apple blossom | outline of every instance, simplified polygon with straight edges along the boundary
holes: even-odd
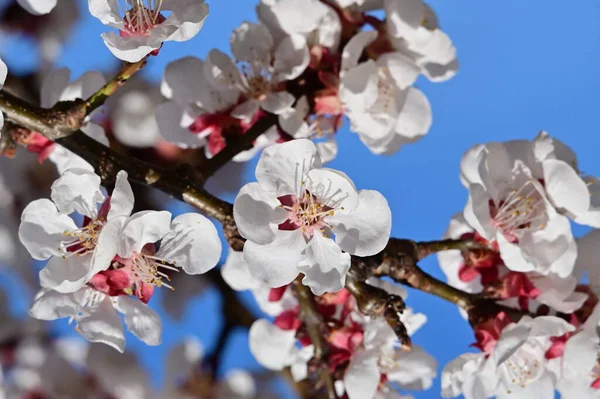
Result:
[[[464,155],[461,165],[461,178],[464,184],[469,190],[469,199],[464,211],[465,220],[484,238],[489,241],[496,241],[504,263],[511,271],[526,272],[534,271],[544,275],[555,273],[562,278],[566,277],[572,272],[577,252],[576,244],[572,234],[568,218],[560,214],[554,206],[551,197],[557,197],[561,192],[566,193],[571,185],[571,176],[553,172],[556,161],[550,160],[539,162],[536,158],[533,144],[527,140],[503,142],[476,146]]]
[[[421,91],[411,86],[415,81],[420,71],[410,59],[398,53],[384,54],[377,59],[358,62],[365,47],[376,39],[377,31],[362,31],[355,35],[345,46],[342,57],[342,69],[340,73],[339,96],[345,108],[345,113],[351,123],[351,129],[359,134],[359,137],[372,152],[378,154],[388,154],[398,151],[402,145],[415,142],[427,133],[432,123],[431,109],[428,100]]]
[[[112,259],[109,245],[107,248],[107,238],[116,235],[133,208],[133,193],[127,179],[127,174],[123,171],[118,173],[115,188],[111,197],[106,200],[100,189],[100,177],[92,172],[80,169],[68,169],[52,186],[51,199],[40,199],[32,202],[23,210],[19,232],[19,238],[34,259],[42,260],[49,259],[47,265],[40,272],[40,280],[42,287],[66,293],[77,291],[97,273],[109,267]],[[85,217],[83,226],[79,228],[68,215],[75,211]],[[99,210],[97,206],[101,202],[105,203]]]
[[[554,390],[553,373],[546,354],[552,345],[551,338],[558,337],[575,330],[574,326],[557,317],[551,316],[530,317],[524,315],[517,324],[509,321],[504,313],[500,313],[493,322],[493,328],[479,328],[479,347],[485,351],[479,354],[464,354],[446,365],[442,374],[442,396],[453,397],[463,393],[466,398],[481,399],[491,397],[524,399],[532,397],[552,397]]]
[[[217,90],[209,84],[205,69],[206,62],[194,57],[186,57],[168,64],[161,84],[161,93],[170,100],[158,106],[156,110],[156,119],[162,135],[166,140],[182,148],[193,148],[204,147],[206,156],[210,158],[222,150],[226,145],[225,136],[237,133],[244,134],[254,122],[254,115],[250,115],[249,120],[245,117],[237,117],[232,114],[242,95],[241,90],[235,87],[228,90]],[[277,129],[273,127],[258,138],[253,148],[236,155],[233,160],[243,162],[253,157],[259,150],[272,143],[278,138]]]
[[[221,91],[240,90],[244,96],[244,100],[232,110],[231,115],[242,119],[251,119],[260,108],[268,112],[279,114],[291,106],[295,101],[294,96],[285,89],[285,82],[296,78],[302,74],[308,65],[310,60],[309,50],[305,39],[302,35],[294,34],[285,37],[277,44],[268,29],[264,25],[247,22],[243,22],[231,35],[231,48],[235,62],[224,53],[215,49],[211,50],[204,64],[205,75],[214,89]]]
[[[192,39],[200,30],[208,14],[208,7],[203,0],[180,0],[176,1],[160,0],[88,0],[89,10],[92,15],[100,20],[103,24],[119,30],[119,35],[113,32],[103,33],[102,37],[106,45],[113,55],[122,60],[133,63],[139,61],[149,54],[156,54],[166,40],[180,42]],[[170,12],[167,17],[161,15],[163,11]]]
[[[357,192],[349,178],[342,173],[321,167],[321,162],[314,144],[310,140],[301,139],[268,147],[263,152],[256,169],[257,182],[245,185],[240,191],[234,203],[234,217],[241,235],[245,237],[244,254],[251,276],[274,288],[290,283],[301,271],[305,276],[303,282],[317,294],[342,289],[350,263],[350,254],[366,256],[378,253],[387,245],[391,227],[391,213],[386,200],[380,193],[370,190]],[[335,234],[335,240],[330,237]]]

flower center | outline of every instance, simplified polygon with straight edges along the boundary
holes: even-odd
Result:
[[[125,26],[125,30],[120,32],[122,36],[148,36],[150,29],[166,20],[160,13],[163,2],[163,0],[126,0],[124,5],[118,3],[121,7],[124,15],[123,19]]]
[[[499,201],[497,205],[494,201],[490,201],[490,213],[495,227],[501,229],[506,237],[514,243],[518,240],[514,233],[533,231],[543,229],[547,220],[546,207],[545,201],[532,180],[529,180],[518,189],[514,189],[510,191],[504,200]]]
[[[268,62],[259,60],[252,62],[240,64],[240,70],[245,79],[245,83],[241,89],[250,97],[261,101],[272,89],[273,74]]]
[[[77,230],[63,232],[64,236],[72,238],[70,241],[64,241],[61,243],[62,247],[58,249],[63,253],[62,258],[65,259],[74,255],[78,256],[93,250],[96,246],[100,232],[105,224],[105,220],[92,220],[86,225]]]
[[[283,196],[278,198],[281,204],[280,207],[288,211],[288,219],[283,223],[279,225],[279,230],[297,230],[299,227],[306,238],[310,238],[317,230],[326,235],[326,228],[333,228],[325,220],[327,216],[334,216],[335,209],[321,202],[316,196],[306,189],[301,197],[290,195]],[[339,209],[343,210],[343,206]]]

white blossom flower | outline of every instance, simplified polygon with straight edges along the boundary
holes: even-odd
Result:
[[[53,10],[56,5],[58,0],[17,0],[18,4],[30,13],[36,15],[48,14]]]
[[[0,89],[3,87],[6,80],[7,74],[8,72],[6,64],[4,63],[2,59],[0,59]],[[0,130],[4,125],[4,117],[3,113],[0,112]]]
[[[551,316],[543,316],[532,318],[524,315],[517,323],[511,323],[504,327],[497,342],[490,346],[491,353],[464,354],[446,365],[442,374],[442,396],[453,397],[462,393],[467,398],[479,399],[493,396],[504,399],[512,398],[523,399],[534,397],[554,397],[554,385],[553,374],[549,366],[546,354],[551,345],[550,337],[558,337],[575,330],[574,326],[557,317]]]
[[[214,88],[220,91],[228,91],[238,88],[246,98],[232,112],[233,116],[243,119],[250,119],[261,108],[268,112],[278,114],[292,105],[295,101],[294,96],[285,90],[285,82],[296,78],[302,74],[308,65],[310,60],[309,50],[306,44],[306,40],[302,35],[296,34],[284,37],[279,44],[275,42],[270,32],[264,25],[245,22],[235,29],[231,37],[231,48],[235,61],[219,50],[211,50],[204,65],[206,77]]]
[[[555,273],[562,278],[567,277],[572,272],[577,252],[576,244],[571,232],[569,220],[558,212],[553,205],[557,198],[571,196],[569,189],[572,185],[571,176],[560,173],[555,173],[554,160],[540,162],[536,160],[532,143],[527,141],[511,141],[503,143],[492,143],[476,146],[464,155],[461,166],[461,179],[469,191],[469,199],[464,211],[465,220],[487,241],[496,241],[504,263],[510,270],[522,272],[534,271],[541,274]]]
[[[214,224],[208,218],[196,213],[185,213],[172,219],[169,211],[141,211],[126,219],[117,234],[107,237],[103,244],[112,250],[107,252],[107,257],[114,258],[113,269],[106,271],[106,283],[113,288],[119,290],[129,290],[144,302],[148,302],[156,285],[172,288],[167,282],[169,278],[161,269],[177,271],[178,266],[191,275],[204,273],[217,265],[221,254],[221,242]],[[158,250],[155,245],[160,240]]]
[[[97,273],[109,267],[113,257],[109,238],[116,235],[133,208],[133,193],[127,179],[127,175],[125,171],[118,172],[115,188],[112,195],[99,211],[97,204],[106,200],[100,190],[100,177],[94,173],[79,169],[68,169],[52,186],[51,199],[41,199],[31,202],[23,211],[19,228],[19,238],[34,259],[42,260],[50,259],[44,268],[40,272],[40,282],[42,286],[64,293],[77,291]],[[75,211],[87,218],[82,227],[78,227],[68,215]]]
[[[303,282],[317,294],[342,289],[350,263],[350,254],[365,256],[377,253],[384,248],[388,241],[391,227],[391,212],[385,199],[378,191],[364,190],[357,192],[353,184],[345,174],[321,167],[321,162],[314,144],[307,140],[301,139],[268,147],[263,152],[256,169],[257,182],[245,185],[240,191],[234,203],[234,217],[240,232],[247,240],[244,246],[244,257],[248,263],[250,275],[273,288],[289,284],[301,271],[305,276]],[[335,240],[330,237],[335,234]]]
[[[162,325],[160,318],[154,311],[141,301],[124,295],[113,297],[88,286],[84,286],[76,292],[70,293],[60,293],[55,291],[43,289],[39,292],[28,313],[36,319],[45,320],[54,320],[67,317],[76,322],[77,331],[90,342],[98,342],[106,344],[123,353],[125,346],[125,338],[119,314],[124,314],[127,329],[148,345],[157,345],[161,343]]]
[[[435,82],[447,80],[454,76],[458,68],[458,62],[456,56],[456,50],[447,34],[440,29],[437,17],[431,8],[421,0],[385,0],[385,7],[387,27],[392,44],[398,52],[412,59],[419,67],[425,76]]]
[[[365,47],[378,37],[376,31],[362,31],[353,37],[344,48],[340,76],[339,96],[345,107],[345,112],[351,123],[351,129],[357,132],[361,140],[375,154],[388,154],[398,151],[401,145],[415,142],[427,133],[432,123],[431,109],[428,100],[421,91],[411,86],[415,81],[420,71],[409,58],[399,53],[389,53],[381,55],[376,61],[370,60],[359,63],[358,61]]]
[[[165,41],[173,41],[180,42],[192,39],[200,30],[208,14],[208,7],[203,0],[180,0],[176,1],[162,0],[88,0],[89,12],[105,25],[118,29],[120,34],[113,32],[103,33],[102,37],[107,47],[117,58],[129,62],[137,62],[149,54],[157,52]],[[162,15],[163,10],[170,13],[167,17]]]
[[[293,0],[261,0],[256,9],[260,21],[268,27],[276,42],[278,42],[288,35],[300,34],[306,38],[309,47],[320,46],[336,52],[341,38],[341,23],[338,15],[335,10],[328,5],[317,0],[307,0],[301,6]]]

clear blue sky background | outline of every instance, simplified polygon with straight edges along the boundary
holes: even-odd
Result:
[[[380,190],[387,198],[393,211],[393,235],[419,240],[437,239],[442,235],[451,216],[465,206],[466,194],[458,179],[460,157],[474,143],[533,137],[542,128],[571,146],[579,156],[581,169],[589,174],[600,175],[598,152],[600,145],[600,3],[596,0],[580,0],[568,3],[563,0],[436,0],[429,2],[438,15],[442,26],[457,46],[461,67],[453,81],[434,85],[424,80],[417,82],[432,103],[434,122],[431,131],[423,140],[390,157],[373,156],[345,126],[339,133],[339,157],[330,165],[347,173],[358,187]],[[228,51],[230,31],[244,20],[255,20],[253,0],[212,0],[210,14],[203,29],[195,39],[185,43],[166,43],[158,57],[152,58],[143,73],[158,81],[166,63],[189,54],[203,58],[212,47]],[[161,382],[163,355],[185,335],[197,335],[209,351],[220,324],[216,311],[219,301],[213,292],[190,300],[183,323],[175,322],[162,312],[158,298],[151,302],[164,316],[165,333],[163,346],[148,348],[132,337],[127,341],[128,348],[137,352],[152,374],[153,380]],[[414,342],[422,345],[439,360],[440,367],[464,351],[473,340],[471,331],[454,306],[439,299],[410,291],[408,305],[428,315],[430,321],[414,336]],[[105,30],[102,24],[87,14],[86,1],[81,1],[83,18],[79,22],[57,65],[71,68],[75,77],[90,69],[109,71],[117,64],[103,44],[99,34]],[[12,71],[25,70],[35,65],[34,48],[20,40],[2,45],[2,55]],[[245,331],[238,331],[230,343],[224,367],[258,367],[247,349]],[[413,393],[417,399],[439,398],[439,379],[429,391]],[[421,263],[425,269],[438,277],[443,277],[433,257]],[[254,161],[246,169],[245,181],[253,179]],[[54,324],[63,331],[70,331],[64,320]],[[179,211],[186,210],[184,205],[176,205]]]

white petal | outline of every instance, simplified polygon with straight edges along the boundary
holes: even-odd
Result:
[[[123,21],[120,15],[118,4],[118,0],[89,0],[88,2],[90,14],[100,20],[103,24],[115,27],[118,27],[119,25],[123,25]]]
[[[162,240],[159,250],[155,256],[184,269],[187,274],[199,274],[204,273],[216,266],[220,258],[222,249],[222,245],[215,226],[210,220],[202,215],[195,213],[186,213],[176,217],[172,220],[170,230]]]
[[[91,217],[95,217],[97,213],[97,204],[104,200],[104,196],[100,190],[100,185],[101,181],[100,176],[86,170],[76,169],[69,169],[62,174],[52,185],[51,190],[51,197],[60,212],[67,214],[74,212]]]
[[[209,12],[209,7],[203,0],[197,1],[164,1],[163,9],[172,11],[167,20],[162,23],[165,25],[171,25],[177,29],[164,40],[180,42],[189,40],[195,37],[200,31]]]
[[[345,213],[355,210],[359,204],[359,195],[349,177],[342,172],[327,168],[311,169],[307,177],[307,183],[305,186],[321,203],[337,210],[340,210]]]
[[[123,61],[134,63],[139,61],[149,54],[151,52],[160,48],[163,42],[157,40],[153,40],[149,37],[143,36],[130,36],[122,37],[112,32],[111,32],[101,34],[105,44],[113,55]]]
[[[257,394],[257,389],[256,384],[252,375],[244,370],[233,369],[228,371],[221,381],[217,393],[219,398],[244,399],[254,399]]]
[[[233,214],[239,231],[242,236],[247,239],[261,245],[267,244],[271,242],[275,239],[275,232],[277,225],[285,221],[287,216],[287,212],[280,208],[280,203],[277,199],[275,194],[270,192],[260,183],[248,183],[241,188],[234,202]]]
[[[281,370],[288,364],[290,352],[294,345],[295,341],[295,330],[286,331],[282,330],[265,319],[259,319],[252,324],[249,333],[249,343],[250,351],[261,365],[272,370]]]
[[[128,330],[145,343],[152,346],[159,345],[162,341],[162,323],[160,317],[156,312],[136,298],[125,296],[120,296],[116,298],[115,305],[118,311],[125,315],[125,323]]]
[[[79,312],[80,306],[74,293],[65,294],[50,290],[47,290],[38,295],[29,310],[29,315],[40,320],[55,320],[61,318],[74,316]]]
[[[299,139],[267,147],[262,153],[256,168],[256,176],[259,183],[267,190],[275,193],[277,197],[290,194],[299,195],[301,184],[309,170],[320,167],[321,163],[314,144],[310,140],[304,139]]]
[[[398,115],[395,127],[396,133],[404,137],[414,141],[425,135],[430,129],[432,122],[432,113],[430,104],[424,94],[419,90],[411,87],[406,91],[402,108]]]
[[[110,198],[110,209],[106,218],[109,220],[116,217],[121,217],[123,216],[128,217],[131,213],[134,206],[134,195],[131,186],[128,181],[128,173],[122,170],[117,173],[115,186]]]
[[[195,57],[188,56],[169,63],[165,69],[161,86],[161,91],[166,97],[175,101],[182,106],[187,106],[195,102],[200,99],[201,93],[208,92],[207,82],[203,74],[204,63],[202,60]],[[167,96],[164,90],[172,94]]]
[[[40,105],[45,108],[50,108],[58,102],[63,91],[68,85],[70,78],[70,70],[67,68],[61,68],[50,73],[43,81],[40,92],[41,102],[40,100]]]
[[[30,13],[34,15],[39,15],[46,14],[50,13],[57,3],[57,0],[18,0],[19,5]]]
[[[117,254],[120,242],[120,235],[121,229],[126,220],[126,217],[120,216],[108,220],[101,230],[90,262],[88,280],[101,271],[106,270],[109,268],[113,259]]]
[[[307,247],[303,235],[299,229],[292,231],[278,231],[274,241],[266,245],[259,245],[251,241],[247,241],[244,246],[244,257],[248,265],[248,269],[251,275],[257,280],[273,288],[280,287],[289,283],[295,279],[298,274],[297,263],[303,259],[302,251]]]
[[[341,66],[341,70],[345,72],[350,69],[356,67],[365,47],[367,46],[377,38],[377,31],[361,31],[353,36],[345,46],[342,55]]]
[[[359,256],[366,256],[373,255],[381,251],[387,244],[391,231],[391,211],[387,201],[383,195],[377,191],[371,190],[361,190],[359,193],[359,202],[358,207],[348,213],[344,212],[337,213],[327,220],[334,226],[334,232],[336,241],[343,250],[351,254]]]
[[[334,160],[337,155],[338,149],[337,142],[334,140],[330,140],[325,142],[319,142],[315,143],[318,153],[324,165],[325,164]]]
[[[274,45],[273,39],[267,28],[261,24],[244,22],[232,32],[230,40],[232,53],[237,61],[258,62],[264,62],[269,59],[272,50]]]
[[[391,369],[387,374],[389,380],[398,383],[402,388],[412,390],[425,390],[430,388],[436,375],[437,366],[437,361],[420,346],[414,345],[409,352],[403,352],[400,348],[395,349],[397,353],[397,367]]]
[[[531,337],[558,337],[564,335],[565,333],[574,331],[575,327],[564,320],[554,316],[539,316],[534,318],[529,335]]]
[[[380,375],[377,356],[373,351],[360,350],[353,355],[344,377],[344,386],[349,399],[369,399],[374,398],[380,379]]]
[[[552,159],[543,162],[545,188],[550,199],[559,210],[564,209],[576,215],[582,214],[588,211],[591,203],[588,189],[586,184],[576,171],[570,165],[563,161]]]
[[[0,60],[0,88],[4,85],[7,75],[8,72],[7,67],[3,60],[1,58]]]
[[[422,25],[425,15],[425,6],[422,0],[406,0],[402,1],[386,0],[385,5],[386,14],[388,18],[386,22],[390,33],[394,37],[411,38],[414,36],[416,29]]]
[[[251,120],[254,115],[258,112],[261,105],[264,101],[259,101],[253,98],[249,98],[240,104],[235,107],[231,112],[231,116],[238,119],[248,121],[246,120]],[[269,104],[267,101],[267,108]],[[276,106],[277,104],[273,105]]]
[[[291,107],[295,100],[294,96],[286,91],[280,91],[278,92],[274,92],[268,93],[262,101],[260,101],[260,106],[266,111],[277,115],[280,114]]]
[[[310,61],[310,53],[305,39],[303,36],[295,34],[283,38],[276,49],[274,55],[274,68],[278,78],[278,80],[293,80],[302,74],[307,67]]]
[[[240,252],[230,249],[228,256],[225,263],[221,268],[221,274],[226,283],[232,288],[237,291],[241,291],[245,290],[258,288],[261,284],[251,276],[248,270],[248,265],[244,258],[243,252]]]
[[[86,308],[84,314],[78,320],[78,328],[82,335],[90,342],[98,342],[106,344],[116,349],[122,353],[125,347],[125,339],[120,319],[112,304],[110,297],[106,296],[102,301],[93,308]]]
[[[347,71],[340,79],[339,98],[348,109],[353,112],[362,112],[372,106],[377,100],[379,91],[378,84],[379,79],[377,66],[374,61],[370,60]]]
[[[213,48],[209,53],[204,64],[204,74],[209,83],[217,90],[228,90],[240,86],[242,77],[241,77],[236,65],[232,59],[224,53]]]
[[[43,269],[39,271],[40,284],[43,288],[47,288],[62,293],[71,293],[76,291],[83,287],[89,279],[86,278],[90,266],[91,254],[86,254],[78,256],[71,256],[65,259],[56,256],[51,258]]]
[[[19,228],[19,238],[21,242],[26,248],[34,259],[42,260],[48,258],[53,255],[57,256],[61,256],[60,243],[67,237],[62,233],[76,230],[77,226],[69,216],[59,213],[56,207],[50,200],[44,199],[40,199],[30,203],[23,211]]]
[[[386,53],[380,56],[377,60],[377,65],[386,68],[386,71],[392,79],[398,88],[404,90],[411,86],[414,83],[421,72],[421,68],[419,68],[412,58],[398,52],[392,52],[390,53]]]
[[[174,101],[168,101],[157,106],[155,113],[156,120],[160,131],[160,135],[167,141],[176,145],[181,148],[197,148],[203,146],[205,142],[204,138],[190,131],[189,126],[194,120],[187,114],[185,109]]]
[[[307,257],[298,264],[298,268],[305,276],[302,281],[305,285],[309,286],[315,295],[321,295],[326,292],[336,292],[343,288],[345,284],[346,275],[350,267],[350,254],[341,251],[340,247],[330,238],[324,237],[317,232],[309,242],[305,253]]]
[[[530,326],[530,322],[531,318],[528,316],[524,316],[518,324],[513,323],[504,328],[498,341],[494,349],[492,356],[494,363],[498,366],[505,362],[527,341],[531,327]]]
[[[124,224],[119,241],[118,255],[124,258],[128,258],[134,252],[139,253],[145,244],[157,242],[165,236],[169,230],[171,218],[171,213],[167,211],[142,211],[134,214]]]

